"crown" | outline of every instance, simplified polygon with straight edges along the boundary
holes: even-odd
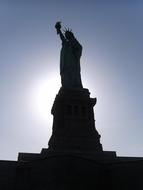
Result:
[[[63,31],[64,33],[68,32],[72,33],[72,29],[71,29],[64,27]]]

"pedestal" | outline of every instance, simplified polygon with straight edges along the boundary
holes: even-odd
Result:
[[[52,109],[53,119],[53,130],[52,135],[49,141],[49,148],[47,148],[51,151],[63,151],[86,152],[91,152],[104,151],[102,150],[102,146],[100,143],[100,136],[95,127],[94,113],[93,108],[96,103],[96,98],[90,98],[90,94],[88,90],[89,89],[71,89],[69,90],[61,88],[58,94],[55,99]]]

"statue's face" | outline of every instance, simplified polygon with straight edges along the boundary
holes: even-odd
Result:
[[[66,31],[65,34],[66,39],[69,40],[70,40],[74,37],[72,32]]]

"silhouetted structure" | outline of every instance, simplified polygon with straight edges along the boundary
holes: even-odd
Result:
[[[100,143],[100,136],[95,127],[94,115],[93,108],[96,103],[96,98],[91,98],[88,89],[85,89],[81,86],[73,86],[68,83],[68,86],[64,86],[64,82],[56,97],[52,108],[53,120],[53,130],[52,135],[49,141],[49,148],[45,149],[42,149],[41,153],[37,154],[27,153],[19,153],[18,161],[0,161],[0,190],[74,190],[79,190],[102,189],[104,188],[112,190],[122,190],[143,189],[143,158],[127,157],[117,157],[115,152],[111,151],[103,151],[102,145]]]
[[[49,142],[49,150],[54,151],[75,151],[79,152],[80,151],[85,153],[89,152],[89,153],[97,151],[97,152],[102,151],[102,146],[99,141],[100,137],[100,136],[95,128],[94,118],[93,107],[96,103],[96,98],[93,98],[95,99],[89,97],[89,92],[87,89],[83,89],[77,90],[78,89],[70,90],[61,88],[56,98],[52,109],[52,113],[54,117],[53,124],[53,133],[51,138]]]
[[[72,31],[66,29],[65,34],[65,35],[62,33],[61,28],[61,23],[59,22],[57,22],[55,26],[56,30],[57,30],[57,34],[59,34],[62,41],[62,46],[60,60],[60,71],[62,87],[68,89],[76,88],[81,89],[82,87],[82,85],[80,73],[80,58],[82,54],[82,47],[81,45],[74,36],[74,35],[72,32]]]

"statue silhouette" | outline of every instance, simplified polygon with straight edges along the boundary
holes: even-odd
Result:
[[[60,71],[62,87],[67,89],[82,88],[83,88],[82,85],[80,71],[80,59],[82,52],[82,47],[81,45],[74,36],[74,35],[69,29],[64,31],[64,33],[62,33],[61,28],[61,22],[57,22],[55,26],[56,29],[62,41],[62,46],[60,58]]]

